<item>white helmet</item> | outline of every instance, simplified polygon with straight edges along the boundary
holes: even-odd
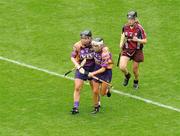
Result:
[[[102,38],[94,38],[91,43],[94,51],[97,52],[99,52],[100,51],[104,44],[104,42]]]

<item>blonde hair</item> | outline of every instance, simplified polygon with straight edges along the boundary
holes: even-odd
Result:
[[[135,22],[137,23],[141,23],[140,22],[138,18],[135,18]]]

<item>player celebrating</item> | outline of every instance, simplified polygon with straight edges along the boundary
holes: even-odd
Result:
[[[137,20],[137,12],[133,11],[131,11],[127,13],[128,23],[123,27],[121,36],[120,47],[122,49],[121,53],[120,64],[119,66],[121,71],[124,73],[125,77],[123,84],[125,86],[129,85],[128,84],[129,78],[130,80],[131,75],[128,71],[127,67],[128,61],[132,59],[133,61],[133,65],[134,81],[133,87],[136,89],[138,89],[139,71],[138,72],[139,67],[139,63],[144,61],[144,57],[142,49],[143,49],[143,45],[147,42],[146,35],[143,28],[139,23]]]
[[[92,72],[94,68],[94,53],[92,49],[91,43],[92,39],[92,34],[90,30],[86,30],[80,33],[81,40],[78,42],[74,44],[72,53],[71,54],[71,60],[74,64],[77,70],[76,69],[75,78],[74,96],[74,105],[72,110],[72,114],[76,114],[79,113],[78,106],[79,108],[80,92],[80,91],[82,87],[85,80],[90,80],[90,84],[92,88],[92,83],[91,78],[90,78],[86,75],[80,73],[79,70],[85,70],[89,72]],[[83,67],[80,65],[82,61],[83,61],[86,60],[86,62]]]
[[[105,45],[102,38],[96,38],[92,40],[92,45],[94,52],[95,68],[93,72],[89,72],[88,76],[91,77],[96,76],[96,77],[109,83],[111,82],[112,74],[112,67],[113,65],[112,56],[108,49]],[[110,87],[108,87],[108,85],[95,79],[93,79],[93,95],[94,105],[94,109],[92,113],[94,114],[98,112],[99,112],[99,93],[100,91],[102,96],[107,95],[109,98],[111,95],[110,91]]]

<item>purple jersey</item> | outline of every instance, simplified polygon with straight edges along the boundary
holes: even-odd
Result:
[[[86,59],[86,64],[83,66],[94,66],[94,53],[92,49],[92,46],[91,45],[84,47],[81,42],[80,40],[79,42],[78,42],[74,45],[73,50],[71,54],[71,58],[72,57],[76,58],[79,63],[81,63],[82,60]]]
[[[98,52],[94,52],[95,66],[95,67],[94,71],[98,70],[103,67],[107,69],[102,73],[96,75],[98,78],[110,83],[112,78],[112,67],[113,65],[112,56],[107,47],[103,47],[102,50],[103,51]],[[94,79],[95,82],[100,82],[98,81]]]
[[[88,47],[86,48],[81,48],[80,53],[80,60],[86,59],[86,63],[85,66],[93,66],[94,64],[94,53],[91,48],[90,46],[90,48]]]
[[[107,69],[112,69],[112,64],[113,64],[112,60],[112,56],[107,47],[103,47],[102,50],[103,51],[98,52],[94,52],[94,58],[96,66],[96,71],[97,69],[98,68],[105,67]]]

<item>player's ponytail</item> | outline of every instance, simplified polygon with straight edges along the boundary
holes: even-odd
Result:
[[[140,24],[140,23],[138,18],[135,18],[135,23]]]

